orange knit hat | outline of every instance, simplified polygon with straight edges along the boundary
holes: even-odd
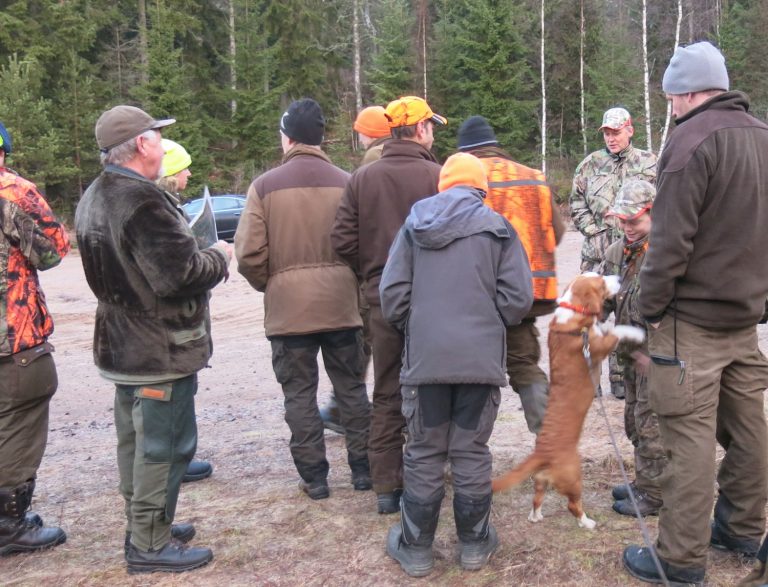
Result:
[[[391,134],[389,124],[385,114],[385,109],[380,106],[371,106],[361,110],[356,119],[353,126],[354,130],[370,137],[375,138],[389,137]]]
[[[479,158],[467,153],[460,152],[450,156],[446,161],[441,170],[439,180],[438,189],[441,193],[454,186],[460,185],[478,188],[486,192],[488,191],[488,181],[484,167]]]

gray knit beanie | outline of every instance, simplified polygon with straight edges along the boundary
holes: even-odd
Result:
[[[676,95],[713,89],[729,91],[729,80],[724,58],[721,52],[709,42],[703,41],[691,45],[677,47],[664,74],[662,84],[663,91],[667,94]]]

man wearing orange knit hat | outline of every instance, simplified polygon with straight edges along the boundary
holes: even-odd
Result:
[[[490,522],[492,458],[487,443],[491,435],[500,400],[500,387],[505,386],[504,345],[506,327],[521,322],[533,304],[532,278],[527,256],[511,223],[483,203],[488,186],[486,172],[478,157],[459,152],[448,159],[440,172],[439,193],[414,204],[390,251],[379,286],[384,319],[406,335],[401,374],[402,411],[409,431],[404,458],[404,487],[401,505],[401,521],[390,528],[386,550],[410,576],[426,576],[434,566],[432,546],[444,492],[444,465],[450,461],[454,489],[453,508],[460,549],[459,563],[464,570],[480,570],[498,547],[498,536]]]
[[[391,137],[389,123],[386,117],[384,108],[380,106],[372,106],[362,109],[356,119],[353,126],[354,130],[358,132],[359,141],[366,150],[363,158],[361,164],[362,165],[378,160],[381,156],[384,145]]]

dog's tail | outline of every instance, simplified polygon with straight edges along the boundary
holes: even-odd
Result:
[[[498,492],[503,491],[520,483],[530,477],[540,469],[543,463],[541,457],[535,454],[532,454],[516,467],[501,477],[497,478],[492,481],[492,492]]]

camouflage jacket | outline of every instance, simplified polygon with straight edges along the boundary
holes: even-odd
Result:
[[[585,237],[582,249],[582,270],[592,270],[601,262],[609,245],[621,235],[619,229],[610,219],[606,220],[605,214],[613,203],[617,193],[627,179],[642,179],[654,184],[656,176],[656,155],[648,151],[637,149],[630,144],[627,148],[615,155],[604,149],[592,153],[580,163],[576,170],[570,197],[571,216],[576,227]]]
[[[604,308],[606,315],[614,312],[616,324],[631,325],[645,329],[645,321],[638,307],[638,301],[640,293],[640,285],[639,276],[648,248],[648,236],[633,243],[627,243],[623,237],[609,246],[605,254],[605,258],[598,271],[601,275],[618,275],[621,279],[619,291],[615,297],[606,301]],[[620,356],[622,348],[619,346]]]
[[[53,323],[45,302],[45,298],[38,281],[37,270],[45,270],[57,266],[70,249],[69,239],[63,225],[58,222],[42,195],[38,192],[35,185],[6,168],[0,168],[0,356],[7,356],[43,344],[53,331]]]

